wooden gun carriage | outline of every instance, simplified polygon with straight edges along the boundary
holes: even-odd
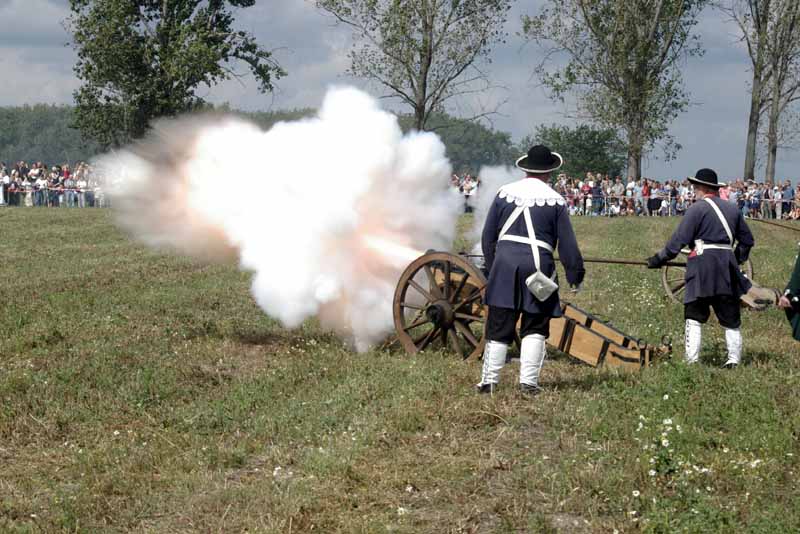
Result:
[[[425,254],[413,261],[402,274],[395,291],[393,306],[394,320],[397,338],[408,353],[417,353],[437,343],[465,359],[481,356],[485,345],[484,332],[486,310],[482,302],[486,281],[482,271],[469,260],[480,256],[433,251]],[[668,336],[662,337],[659,345],[655,346],[627,335],[596,317],[568,303],[562,303],[563,317],[551,321],[548,345],[590,365],[613,367],[626,370],[636,370],[650,365],[658,359],[671,356],[672,349]],[[753,263],[749,260],[740,266],[742,272],[753,284],[751,290],[741,298],[743,307],[755,310],[762,310],[777,303],[780,291],[760,286],[753,281]],[[670,262],[660,270],[662,285],[667,297],[676,303],[682,303],[685,286],[686,262]],[[647,262],[612,259],[584,258],[584,262],[644,266]],[[757,222],[798,232],[800,227],[755,219]],[[686,258],[691,251],[682,249],[682,256]]]
[[[412,262],[403,273],[397,285],[393,305],[394,321],[398,339],[407,352],[416,353],[434,345],[440,345],[465,359],[482,355],[485,342],[484,333],[486,310],[482,302],[486,281],[482,271],[470,261],[468,255],[457,255],[445,252],[429,252]],[[590,365],[612,367],[633,372],[647,366],[660,358],[670,357],[672,349],[668,338],[663,337],[659,346],[653,346],[629,336],[594,316],[568,303],[562,303],[563,317],[551,321],[548,345]]]

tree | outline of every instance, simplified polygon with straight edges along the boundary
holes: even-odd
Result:
[[[74,119],[73,107],[38,104],[33,106],[15,107],[0,107],[0,122],[3,126],[0,130],[0,160],[9,163],[22,160],[29,162],[43,162],[49,165],[65,163],[73,164],[78,161],[87,161],[99,153],[100,149],[96,144],[83,138],[80,133],[70,126]]]
[[[777,152],[781,138],[781,120],[790,104],[800,99],[800,2],[796,0],[773,0],[770,14],[773,19],[766,42],[766,61],[771,72],[768,97],[767,161],[765,179],[769,183],[774,181]]]
[[[512,142],[510,134],[491,129],[475,121],[453,117],[443,113],[433,113],[429,119],[428,126],[431,130],[435,130],[446,147],[446,154],[452,165],[455,172],[477,174],[482,167],[494,165],[508,165],[512,164],[517,154]],[[401,127],[404,131],[415,129],[415,117],[411,115],[403,115],[399,120]]]
[[[572,128],[560,125],[553,124],[549,126],[540,125],[536,128],[535,132],[522,140],[519,149],[520,154],[526,153],[529,148],[536,144],[544,144],[564,157],[564,165],[561,170],[571,177],[581,177],[587,172],[595,172],[614,176],[619,175],[625,167],[626,159],[626,148],[624,143],[619,137],[615,130],[607,128],[598,128],[588,125],[582,125]]]
[[[703,53],[698,38],[691,33],[699,14],[709,0],[549,0],[538,16],[523,16],[523,35],[529,40],[548,47],[548,52],[536,72],[553,97],[563,101],[567,94],[575,94],[580,116],[604,126],[621,130],[624,134],[628,155],[628,177],[640,178],[642,154],[662,142],[667,157],[671,158],[680,147],[668,133],[669,125],[689,104],[688,94],[684,91],[680,70],[682,59]],[[551,56],[566,54],[566,63],[562,68],[559,62],[549,62]]]
[[[760,122],[764,107],[765,100],[764,95],[766,86],[771,75],[770,65],[766,61],[767,40],[771,16],[771,0],[722,0],[715,5],[737,25],[741,33],[741,39],[746,45],[752,67],[751,102],[748,120],[748,130],[745,151],[744,180],[754,180],[756,163],[757,158],[756,153]]]
[[[196,92],[201,85],[210,87],[223,80],[239,76],[230,65],[238,61],[247,63],[262,92],[272,91],[274,81],[285,74],[268,51],[261,48],[249,33],[233,29],[234,18],[232,9],[253,7],[255,0],[70,0],[71,17],[66,21],[79,57],[74,71],[84,84],[74,94],[77,110],[76,124],[87,136],[95,139],[104,147],[121,145],[144,134],[153,118],[178,114],[204,106],[204,101]]]
[[[433,112],[443,112],[446,102],[456,96],[484,91],[491,86],[479,67],[482,61],[486,61],[491,46],[504,38],[503,28],[512,0],[316,0],[317,6],[354,30],[356,42],[350,54],[351,65],[348,73],[376,82],[388,91],[388,95],[411,107],[414,117],[414,128],[424,130]]]

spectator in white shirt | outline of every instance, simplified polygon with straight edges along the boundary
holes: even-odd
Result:
[[[4,166],[0,171],[0,205],[4,205],[8,203],[7,192],[8,184],[10,184],[10,178],[7,170]]]
[[[85,196],[86,190],[88,186],[87,180],[85,179],[84,172],[80,171],[77,178],[76,182],[77,194],[78,207],[82,208],[86,207]]]

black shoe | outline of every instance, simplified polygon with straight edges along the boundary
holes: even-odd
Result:
[[[481,384],[476,386],[477,393],[482,394],[493,394],[498,390],[498,385],[489,383],[490,384]]]
[[[519,389],[520,393],[526,396],[530,397],[534,397],[543,391],[539,386],[527,384],[520,384]]]
[[[739,364],[738,363],[730,362],[726,362],[726,363],[722,365],[722,369],[730,370],[735,369],[737,368]]]

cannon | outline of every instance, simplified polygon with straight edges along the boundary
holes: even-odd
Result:
[[[397,339],[407,352],[413,354],[424,350],[433,344],[439,344],[464,359],[481,356],[484,348],[484,329],[486,310],[482,302],[486,281],[483,271],[476,263],[483,256],[474,254],[429,251],[412,262],[401,275],[394,294],[393,315]],[[671,341],[663,335],[659,345],[654,346],[625,334],[597,317],[568,303],[562,303],[563,317],[551,321],[551,332],[547,342],[549,346],[594,366],[606,366],[632,370],[648,366],[656,360],[671,356]],[[762,287],[755,282],[752,262],[748,259],[739,268],[754,286],[741,299],[743,308],[760,311],[776,304],[781,294],[777,289]],[[671,261],[661,268],[661,282],[667,298],[676,303],[682,303],[685,286],[686,261]],[[647,266],[645,261],[584,257],[584,262],[593,263]],[[755,219],[758,222],[798,232],[800,227]],[[687,258],[691,250],[683,249],[682,258]]]
[[[464,359],[481,357],[485,343],[484,332],[486,309],[482,302],[487,280],[482,271],[472,260],[479,256],[431,251],[413,261],[401,275],[394,294],[393,313],[397,339],[408,353],[413,354],[424,350],[433,345],[443,347]],[[638,370],[671,355],[672,349],[669,337],[663,336],[659,346],[650,345],[642,340],[631,337],[589,313],[569,303],[562,303],[563,317],[551,321],[548,346],[595,367],[606,366],[628,371]]]

